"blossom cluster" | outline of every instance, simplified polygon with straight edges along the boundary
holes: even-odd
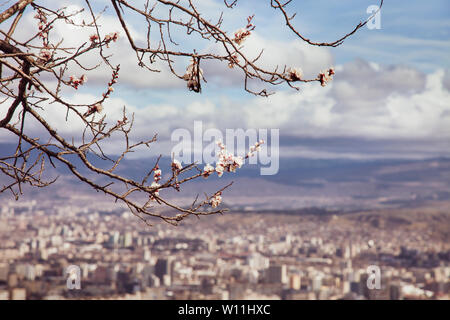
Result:
[[[109,48],[109,45],[111,41],[115,42],[118,40],[119,34],[118,32],[111,32],[104,37],[104,41],[107,47]],[[99,35],[97,34],[92,34],[91,36],[90,34],[89,40],[90,40],[92,44],[94,44],[99,41]]]
[[[47,25],[48,21],[47,20],[47,14],[43,11],[39,9],[38,8],[36,15],[33,17],[38,20],[39,20],[38,25],[39,32],[37,36],[43,40],[44,47],[48,47],[48,34],[52,26]]]
[[[77,90],[79,85],[83,85],[86,81],[87,83],[87,76],[83,74],[80,78],[74,77],[76,76],[71,76],[70,79],[69,84]]]
[[[109,44],[111,41],[116,42],[118,39],[118,32],[112,32],[114,33],[109,33],[109,34],[105,36],[104,40],[106,44],[106,45],[109,49]]]
[[[96,113],[101,113],[103,109],[103,105],[101,103],[97,103],[95,104],[89,107],[89,108],[87,112],[82,116],[85,117],[86,117],[92,114],[98,112]]]
[[[261,145],[265,143],[266,142],[262,139],[257,142],[256,142],[254,146],[250,147],[250,151],[247,153],[246,158],[252,157],[256,151],[257,152],[260,151],[261,147]]]
[[[102,95],[104,99],[108,98],[110,94],[110,93],[114,91],[114,89],[112,86],[116,83],[119,76],[120,65],[118,65],[115,70],[113,68],[112,77],[108,84],[108,89],[105,94],[104,92]],[[83,116],[86,117],[95,113],[101,113],[103,109],[103,105],[101,103],[97,103],[96,105],[90,106],[88,110]],[[83,84],[86,80],[87,82],[87,78],[84,74],[80,79],[76,79],[75,77],[71,77],[71,79],[70,84],[75,87],[76,90],[78,86],[78,85]],[[118,125],[120,125],[123,123],[120,121],[118,121]],[[82,80],[81,82],[79,81]]]
[[[108,98],[110,94],[114,91],[114,88],[112,86],[116,83],[119,76],[120,65],[119,65],[113,70],[111,79],[108,83],[108,88],[107,92],[102,94],[102,95],[104,98]]]
[[[211,199],[210,202],[210,206],[211,204],[212,208],[216,208],[217,207],[221,204],[222,200],[221,194],[222,194],[221,192],[217,192]]]
[[[302,69],[298,67],[296,68],[290,68],[292,67],[288,68],[285,74],[286,78],[287,78],[291,81],[298,81],[302,79],[303,73]]]
[[[53,27],[50,25],[48,25],[47,14],[43,11],[39,9],[38,9],[36,14],[34,18],[39,20],[38,24],[39,34],[38,32],[38,37],[42,39],[43,44],[43,48],[40,50],[39,55],[39,59],[43,61],[45,63],[51,60],[52,56],[52,54],[49,49],[50,49],[49,41],[48,38],[49,32]]]
[[[220,140],[217,143],[220,149],[218,156],[218,161],[215,168],[211,164],[206,164],[202,172],[202,176],[205,178],[209,177],[212,173],[216,172],[220,178],[224,172],[235,172],[237,168],[241,168],[244,162],[244,159],[248,158],[254,155],[254,153],[260,150],[260,146],[266,142],[261,139],[260,141],[256,142],[254,146],[250,147],[250,150],[244,158],[240,156],[235,156],[227,151],[226,147]]]
[[[239,60],[237,54],[232,54],[234,55],[231,55],[228,65],[229,69],[234,68],[234,65],[239,63]]]
[[[39,58],[45,62],[46,62],[50,61],[52,57],[52,52],[51,54],[50,50],[46,49],[42,48],[44,49],[41,49],[39,54]]]
[[[245,28],[241,28],[234,32],[234,37],[233,41],[237,44],[239,45],[245,41],[247,37],[251,35],[251,31],[250,31]]]
[[[251,22],[252,18],[253,20],[254,14],[253,16],[249,16],[247,19],[247,24],[245,28],[241,28],[234,32],[234,36],[233,40],[236,44],[240,45],[245,41],[247,37],[251,35],[251,30],[252,32],[255,28],[255,27]]]
[[[227,151],[226,146],[220,141],[216,142],[220,150],[218,154],[218,160],[215,167],[209,164],[205,165],[200,175],[207,179],[211,174],[216,173],[220,178],[224,172],[235,172],[237,168],[241,168],[246,158],[253,156],[255,152],[260,151],[260,146],[266,142],[261,139],[252,146],[251,145],[250,150],[245,157],[235,156]],[[149,197],[151,201],[157,201],[156,197],[159,196],[159,191],[161,187],[160,183],[162,172],[158,165],[156,165],[153,171],[153,180],[151,185],[152,191],[150,197]],[[218,191],[208,200],[208,204],[213,208],[218,207],[222,202],[222,192]],[[171,165],[171,169],[175,177],[183,168],[181,162],[173,158]],[[177,181],[174,185],[175,189],[179,191],[180,184]]]
[[[154,196],[159,196],[159,187],[161,187],[162,186],[158,183],[161,179],[161,177],[162,171],[160,170],[158,165],[156,165],[154,170],[153,172],[154,178],[153,176],[153,181],[151,185],[151,188],[154,188],[155,190],[150,197],[151,200],[156,200]]]
[[[177,176],[182,169],[182,165],[179,160],[173,159],[171,165],[172,171],[174,176]],[[180,191],[180,185],[177,180],[174,186],[177,191]]]
[[[106,92],[102,94],[102,95],[104,99],[108,98],[110,94],[115,90],[112,86],[116,83],[119,76],[120,65],[118,65],[115,70],[113,68],[112,76],[111,80],[108,83],[108,88]],[[88,111],[82,116],[86,117],[96,112],[98,113],[102,112],[103,108],[103,107],[101,103],[97,103],[94,105],[89,107]],[[72,85],[76,90],[80,84],[85,84],[83,83],[87,81],[87,77],[84,75],[79,79],[75,78],[77,77],[71,76],[69,84]],[[123,123],[120,121],[117,122],[120,126]]]
[[[252,146],[247,154],[245,158],[239,156],[235,156],[227,151],[226,146],[220,141],[216,142],[220,149],[218,156],[219,159],[217,163],[215,169],[211,164],[206,164],[202,172],[202,176],[205,178],[209,177],[212,173],[216,172],[220,178],[224,172],[235,172],[237,168],[241,168],[244,162],[244,159],[248,158],[254,155],[255,152],[260,151],[260,146],[266,142],[261,139]],[[219,191],[210,199],[209,204],[214,208],[218,207],[222,201],[221,192]]]
[[[222,176],[224,172],[235,172],[237,168],[240,168],[243,164],[244,160],[243,158],[239,156],[235,156],[231,153],[228,152],[225,145],[220,141],[217,142],[217,143],[220,149],[219,154],[219,159],[216,165],[215,171],[216,171],[219,177],[221,177]]]
[[[200,84],[200,80],[203,76],[203,70],[200,68],[198,63],[195,58],[192,58],[190,63],[186,69],[186,73],[184,74],[183,79],[187,81],[187,86],[190,91],[200,92],[201,87]]]
[[[95,104],[93,107],[92,106],[94,112],[101,113],[103,109],[103,105],[100,103]]]
[[[332,76],[336,73],[335,72],[334,68],[330,68],[330,69],[323,71],[320,74],[319,72],[318,78],[321,83],[321,84],[324,88],[326,86],[328,82],[332,80]]]
[[[177,173],[182,169],[182,165],[181,164],[177,159],[173,159],[172,164],[171,162],[172,171]]]

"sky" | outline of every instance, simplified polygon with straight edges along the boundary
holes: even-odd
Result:
[[[244,45],[250,56],[255,56],[264,48],[260,64],[266,67],[284,65],[302,68],[306,76],[315,77],[320,71],[332,66],[336,68],[334,80],[324,88],[317,83],[302,85],[300,92],[281,86],[272,88],[276,93],[268,98],[256,97],[244,91],[242,73],[227,68],[226,64],[204,63],[203,67],[206,83],[201,94],[187,91],[185,81],[175,78],[164,65],[155,65],[161,69],[161,73],[152,73],[137,66],[136,57],[130,49],[109,1],[95,1],[94,10],[98,12],[107,7],[101,19],[103,34],[119,30],[120,40],[111,46],[112,64],[121,64],[120,80],[105,107],[104,112],[111,124],[120,118],[123,106],[135,114],[135,129],[132,137],[135,141],[158,134],[160,140],[154,148],[135,153],[131,157],[149,157],[159,153],[168,156],[174,143],[170,141],[171,134],[177,127],[192,130],[194,121],[202,121],[205,128],[230,129],[280,129],[280,157],[372,159],[418,159],[450,156],[450,2],[446,0],[418,1],[386,0],[381,11],[381,29],[363,28],[337,48],[316,47],[307,45],[286,28],[281,13],[270,7],[270,1],[252,0],[239,0],[235,9],[227,9],[220,0],[195,1],[206,18],[216,19],[223,12],[224,21],[223,28],[231,33],[245,25],[247,16],[255,14],[253,21],[256,28]],[[357,23],[368,18],[367,7],[378,4],[376,0],[295,0],[286,8],[290,14],[297,13],[292,22],[301,33],[314,41],[332,41],[351,31]],[[65,90],[65,95],[75,102],[87,103],[100,95],[109,79],[110,71],[103,66],[88,74],[88,83],[77,91]],[[60,133],[68,137],[80,135],[82,126],[73,119],[64,120],[65,110],[56,110],[52,107],[42,111],[52,124],[58,124]],[[68,45],[80,44],[81,39],[88,39],[91,32],[61,25],[56,27],[51,36],[63,38]],[[185,32],[173,30],[175,41],[188,48],[196,48],[198,52],[220,49],[213,43],[186,36]],[[133,36],[142,44],[145,40],[145,22],[126,12]],[[20,35],[24,38],[37,24],[30,9],[26,13]],[[53,8],[68,5],[73,9],[86,6],[84,1],[46,1]],[[175,69],[182,74],[189,61],[181,59],[176,61]],[[120,153],[120,143],[112,143],[104,148],[109,153]],[[99,62],[98,57],[88,56],[82,62],[92,66]],[[38,134],[39,130],[31,122],[26,129],[30,133]],[[0,133],[0,141],[7,142],[10,137]],[[73,67],[74,74],[80,71]]]

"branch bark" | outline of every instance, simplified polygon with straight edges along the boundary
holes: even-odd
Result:
[[[21,10],[27,6],[29,4],[35,0],[22,0],[17,2],[12,6],[0,14],[0,24],[12,16],[17,12]]]

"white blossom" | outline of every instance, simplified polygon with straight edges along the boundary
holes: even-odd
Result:
[[[203,173],[202,174],[204,178],[206,178],[215,171],[215,168],[208,163],[209,164],[206,164],[203,170]]]
[[[150,196],[150,200],[155,201],[156,201],[156,200],[155,196],[159,196],[159,188],[161,185],[155,181],[153,181],[151,185],[152,186],[150,187],[155,189],[151,195]]]
[[[154,181],[153,181],[151,185],[151,188],[159,188],[161,185],[158,183]]]
[[[222,176],[224,171],[224,166],[223,168],[222,164],[217,164],[215,170],[220,178]]]
[[[171,165],[173,170],[178,171],[182,169],[182,165],[181,164],[177,159],[173,159],[173,160]]]
[[[256,152],[260,151],[261,147],[260,146],[266,142],[262,139],[255,143],[255,145],[250,147],[250,151],[247,153],[246,158],[252,157],[254,154],[254,152]]]
[[[218,207],[221,203],[222,201],[221,192],[220,192],[215,195],[215,196],[211,198],[210,203],[213,208],[214,208]]]
[[[290,66],[286,72],[285,76],[292,81],[297,81],[302,79],[303,73],[302,69],[298,67],[296,68],[291,68]]]
[[[103,109],[103,105],[99,103],[95,104],[93,107],[95,112],[100,113],[101,113]]]

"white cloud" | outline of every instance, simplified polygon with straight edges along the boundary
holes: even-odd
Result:
[[[381,139],[385,141],[416,140],[418,145],[426,144],[432,141],[450,141],[450,93],[445,84],[446,73],[442,70],[426,75],[402,67],[388,68],[381,66],[372,67],[364,62],[358,61],[336,69],[341,70],[330,85],[324,88],[315,83],[303,86],[301,92],[291,91],[282,91],[268,98],[232,99],[226,97],[215,102],[201,98],[182,106],[163,103],[135,106],[114,95],[105,102],[104,114],[106,114],[108,123],[112,124],[121,118],[123,105],[127,107],[127,112],[135,114],[135,125],[132,135],[133,141],[149,138],[158,133],[161,141],[153,152],[169,153],[170,147],[169,139],[173,129],[186,128],[192,131],[194,121],[203,120],[204,129],[212,127],[222,130],[229,128],[279,128],[281,136],[324,138],[354,138]],[[65,107],[52,105],[43,111],[38,111],[46,117],[50,124],[57,126],[58,132],[69,139],[73,136],[80,138],[83,126],[73,115],[65,122]],[[95,95],[78,93],[69,98],[73,103],[84,103],[95,100]],[[106,150],[117,153],[122,146],[119,143],[110,143]],[[25,132],[38,134],[35,124],[28,122]],[[436,143],[436,148],[442,148],[442,143]],[[116,136],[112,141],[119,141]],[[426,149],[427,155],[431,151]],[[438,153],[443,150],[434,150]]]
[[[441,139],[446,137],[450,139],[450,117],[441,116],[450,112],[450,93],[443,85],[444,71],[439,71],[429,75],[421,75],[413,70],[383,69],[366,73],[362,70],[350,65],[343,68],[345,76],[342,81],[337,73],[335,82],[331,84],[330,88],[324,90],[316,86],[310,86],[304,89],[301,93],[283,92],[265,101],[255,100],[246,108],[249,122],[253,126],[277,126],[288,135],[320,137],[358,137],[392,139]]]
[[[250,61],[256,58],[263,51],[262,55],[255,63],[255,65],[269,71],[274,71],[278,66],[278,72],[282,72],[284,67],[301,67],[304,73],[306,78],[315,78],[320,71],[333,65],[333,58],[329,50],[325,48],[312,46],[306,44],[301,40],[287,41],[269,39],[261,35],[256,31],[249,36],[243,44],[242,52],[247,56]],[[202,63],[206,79],[211,79],[225,85],[233,85],[242,86],[244,78],[242,71],[236,67],[230,70],[227,63],[210,60],[207,60]],[[221,44],[213,44],[205,49],[222,55],[225,54],[225,50]]]
[[[119,32],[119,40],[115,43],[111,43],[110,48],[104,48],[104,56],[111,56],[110,60],[112,65],[121,65],[120,78],[121,82],[128,85],[139,88],[168,88],[181,87],[185,85],[184,81],[177,78],[171,74],[167,65],[157,61],[149,66],[153,69],[159,70],[162,72],[152,72],[142,67],[138,67],[138,60],[135,53],[131,48],[117,18],[112,15],[105,14],[100,16],[97,21],[101,37],[112,32]],[[85,48],[90,45],[89,36],[96,33],[95,27],[79,27],[68,24],[62,21],[57,21],[49,34],[49,38],[51,43],[55,44],[63,40],[59,47],[72,48],[77,48],[86,42]],[[78,60],[84,67],[91,68],[100,64],[97,69],[90,71],[82,70],[76,63],[70,62],[67,77],[73,74],[75,75],[87,73],[91,85],[106,85],[111,78],[111,70],[103,61],[99,54],[99,50],[95,50],[81,56]],[[37,30],[37,25],[38,21],[34,19],[35,11],[29,11],[23,19],[21,27],[15,34],[16,38],[23,41],[30,38]],[[141,27],[139,24],[128,23],[128,28],[132,36],[138,44],[144,43],[146,33],[137,29]],[[89,12],[86,7],[83,12],[73,18],[76,23],[80,23],[84,21],[88,24],[92,19]],[[74,4],[70,4],[67,9],[68,13],[76,11],[84,7]],[[41,40],[37,38],[31,42],[36,45],[42,45]],[[35,49],[35,53],[39,55],[39,50]],[[63,56],[58,54],[55,58]],[[145,63],[149,61],[147,56]],[[62,55],[67,56],[66,52]]]

